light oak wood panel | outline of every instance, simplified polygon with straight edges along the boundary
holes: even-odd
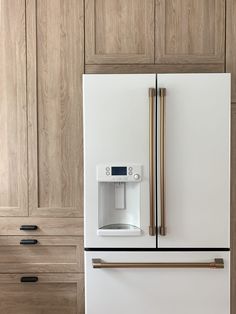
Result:
[[[0,312],[6,314],[40,314],[44,313],[57,314],[84,314],[84,278],[83,274],[31,274],[0,274],[0,287],[1,291],[0,298]],[[20,281],[23,276],[38,276],[38,282],[34,283],[21,283]]]
[[[0,269],[1,273],[18,272],[83,272],[83,238],[79,237],[47,237],[25,236],[20,237],[8,236],[0,236]],[[30,240],[38,240],[38,244],[26,245],[19,244],[21,240]]]
[[[26,61],[25,48],[26,44],[25,39],[25,0],[1,0],[0,3],[0,136],[0,216],[23,216],[28,214],[27,183],[27,118],[26,95]]]
[[[225,24],[225,0],[156,0],[156,26],[155,49],[155,63],[224,63]]]
[[[232,84],[231,85],[231,90],[232,102],[236,102],[236,49],[236,1],[234,0],[227,0],[227,4],[226,6],[227,10],[226,15],[226,47],[226,71],[231,73]]]
[[[39,218],[33,217],[17,218],[0,218],[0,236],[6,235],[15,236],[19,235],[22,236],[26,235],[55,236],[83,236],[83,218],[65,218],[67,219],[59,218]],[[24,231],[19,229],[23,225],[36,225],[38,228],[35,230],[29,231]]]
[[[89,74],[96,73],[108,74],[123,73],[123,74],[128,73],[182,73],[208,73],[210,72],[215,73],[224,72],[224,65],[222,64],[174,64],[157,64],[153,65],[141,64],[129,64],[125,65],[119,64],[115,64],[111,65],[85,65],[85,73]]]
[[[85,58],[87,64],[114,63],[154,63],[154,0],[85,0]]]
[[[27,52],[28,70],[28,97],[29,109],[28,113],[29,141],[29,203],[30,215],[35,216],[68,217],[83,217],[83,197],[82,122],[82,77],[84,60],[83,55],[83,0],[42,0],[38,1],[30,0],[27,3],[27,33],[28,47]]]

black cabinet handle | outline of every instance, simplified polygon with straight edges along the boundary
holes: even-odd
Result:
[[[23,245],[34,245],[38,243],[38,240],[34,239],[24,239],[20,241],[20,244]]]
[[[37,282],[38,281],[38,277],[34,276],[32,277],[24,276],[26,277],[21,277],[21,282]]]
[[[38,229],[38,226],[36,225],[21,225],[20,230],[29,231],[33,231]]]

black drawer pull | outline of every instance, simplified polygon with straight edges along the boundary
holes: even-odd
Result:
[[[20,230],[29,231],[37,230],[38,228],[38,226],[36,225],[21,225]]]
[[[38,277],[34,276],[35,277],[28,277],[24,276],[26,277],[21,277],[21,282],[37,282],[38,281]]]
[[[38,243],[38,240],[34,239],[24,239],[20,241],[20,244],[23,245],[34,245]]]

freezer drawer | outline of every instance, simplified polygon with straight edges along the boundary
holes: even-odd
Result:
[[[229,270],[230,252],[85,252],[86,264],[86,276],[85,280],[86,286],[86,314],[95,314],[99,313],[108,314],[112,313],[115,314],[127,313],[132,314],[141,314],[145,313],[152,314],[190,314],[230,314],[230,285]],[[126,263],[139,263],[134,265]],[[222,265],[222,258],[225,265]],[[95,267],[99,268],[93,268],[93,262]]]

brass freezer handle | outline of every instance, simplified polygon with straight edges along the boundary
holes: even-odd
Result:
[[[156,89],[152,88],[149,88],[149,180],[150,200],[150,218],[149,235],[151,236],[155,236],[156,234],[155,218],[154,197],[154,111],[155,113],[154,107],[155,103]]]
[[[166,89],[164,88],[160,88],[159,90],[160,106],[160,137],[159,141],[160,145],[159,149],[160,151],[160,199],[160,224],[159,233],[162,237],[166,235],[166,223],[165,202],[165,162],[164,164],[165,158],[165,103]]]
[[[223,269],[224,267],[224,260],[220,258],[216,258],[213,262],[183,262],[179,262],[157,263],[150,263],[142,262],[138,263],[114,262],[105,262],[101,259],[97,258],[99,259],[92,259],[92,264],[93,268],[124,268],[202,268],[219,269]]]

